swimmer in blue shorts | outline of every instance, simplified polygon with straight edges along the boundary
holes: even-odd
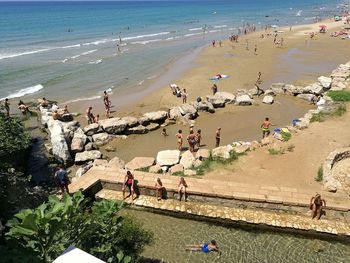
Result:
[[[211,240],[211,242],[209,244],[207,243],[199,245],[188,245],[186,249],[186,251],[200,251],[206,253],[212,252],[216,252],[219,253],[219,257],[221,255],[221,251],[220,251],[216,241],[215,240]]]

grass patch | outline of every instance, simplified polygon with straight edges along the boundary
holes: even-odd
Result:
[[[176,172],[170,175],[176,176],[183,177],[185,177],[186,176],[183,171],[178,171],[180,172]]]
[[[269,154],[272,155],[280,155],[284,154],[284,150],[280,149],[282,150],[278,150],[271,148],[269,149],[268,150]]]
[[[233,150],[230,154],[230,158],[228,159],[218,158],[214,158],[211,153],[209,157],[210,158],[203,160],[203,161],[201,165],[196,168],[195,169],[197,175],[203,175],[207,172],[211,171],[217,168],[219,167],[217,166],[224,166],[230,164],[234,161],[238,159],[240,155],[244,155],[243,154],[239,154],[234,151]]]
[[[322,122],[326,120],[326,118],[331,117],[338,117],[343,115],[346,111],[347,110],[345,105],[341,104],[335,110],[331,112],[320,112],[316,114],[313,114],[312,119],[311,117],[310,122]]]
[[[317,173],[317,177],[315,177],[315,181],[320,182],[324,181],[323,180],[323,168],[324,167],[320,166]]]
[[[340,91],[330,91],[326,94],[334,101],[341,102],[345,102],[350,101],[350,92],[348,91],[342,90]]]
[[[147,172],[149,172],[150,167],[143,167],[145,168],[136,169],[136,171]]]
[[[284,141],[289,141],[290,140],[292,136],[291,133],[287,132],[283,132],[282,130],[281,135]]]

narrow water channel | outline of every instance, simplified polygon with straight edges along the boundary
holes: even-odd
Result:
[[[180,262],[203,263],[207,262],[258,263],[274,263],[289,262],[294,263],[329,262],[340,263],[350,262],[350,240],[342,242],[329,239],[320,239],[271,231],[252,229],[242,229],[235,227],[229,227],[206,222],[172,217],[139,210],[126,209],[122,212],[131,215],[138,219],[143,225],[147,229],[151,230],[155,236],[154,244],[145,249],[143,256],[151,258],[158,258],[170,263]],[[223,253],[219,259],[216,253],[207,254],[200,252],[186,252],[185,247],[189,244],[201,244],[209,241],[214,238],[218,243]]]

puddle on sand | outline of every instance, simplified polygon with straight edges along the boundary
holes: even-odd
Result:
[[[273,263],[288,262],[292,263],[329,262],[345,263],[350,261],[350,243],[343,243],[330,240],[328,241],[303,237],[299,235],[295,236],[278,232],[264,231],[259,231],[253,228],[249,231],[231,227],[226,227],[202,221],[183,219],[153,213],[144,211],[139,211],[127,209],[122,211],[135,217],[141,222],[145,228],[150,230],[154,233],[155,241],[153,245],[146,248],[143,254],[145,257],[162,259],[166,262],[186,262],[197,263],[226,262]],[[199,244],[209,241],[214,238],[218,243],[222,252],[222,256],[218,259],[216,253],[207,254],[198,252],[187,252],[184,250],[187,244]]]

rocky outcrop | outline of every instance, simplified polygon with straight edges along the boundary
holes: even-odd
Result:
[[[286,84],[284,83],[273,83],[272,85],[271,83],[270,90],[271,90],[276,94],[281,94],[285,93],[286,88],[285,90],[285,88]]]
[[[93,161],[93,160],[102,158],[102,153],[100,151],[96,150],[91,150],[93,151],[86,151],[79,153],[76,154],[75,159],[75,163],[77,164],[81,164],[89,161]]]
[[[235,104],[241,106],[252,105],[253,101],[253,99],[251,99],[249,95],[241,95],[236,97],[236,101]]]
[[[108,166],[112,168],[123,169],[124,169],[125,165],[125,162],[118,157],[116,156],[114,157],[108,162]]]
[[[213,104],[207,101],[201,101],[203,102],[196,103],[195,106],[196,106],[198,111],[203,112],[215,113],[215,110]]]
[[[213,158],[229,159],[232,156],[230,155],[233,149],[234,148],[230,145],[226,145],[228,146],[223,146],[215,148],[212,150],[212,154]]]
[[[179,173],[183,172],[184,170],[184,168],[182,164],[177,164],[173,166],[169,169],[170,174]]]
[[[227,92],[218,92],[212,97],[219,99],[223,99],[226,105],[227,104],[234,104],[236,99],[236,96],[234,94]]]
[[[84,149],[84,145],[85,145],[87,141],[87,137],[84,132],[81,128],[78,128],[74,134],[71,144],[71,150],[73,153],[82,152]]]
[[[166,151],[161,151],[157,153],[157,155],[156,162],[161,166],[171,166],[179,163],[180,159],[180,151],[178,150],[164,150]]]
[[[310,102],[313,101],[315,99],[315,95],[313,94],[300,94],[296,96],[299,98]]]
[[[179,108],[179,110],[183,116],[187,116],[190,118],[188,119],[193,119],[197,118],[198,115],[196,107],[193,106],[193,105],[186,103],[187,104],[182,104]]]
[[[71,162],[72,158],[69,151],[68,145],[65,138],[63,130],[63,127],[61,122],[57,120],[50,119],[48,122],[48,129],[50,134],[50,138],[52,146],[52,151],[54,158],[60,162],[61,162],[66,164]]]
[[[184,168],[184,169],[188,169],[192,168],[195,160],[195,158],[191,152],[192,151],[187,150],[187,151],[183,153],[181,157],[180,164],[182,164]]]
[[[322,76],[321,75],[318,79],[319,82],[321,86],[325,89],[329,89],[331,87],[332,79],[328,77]]]
[[[196,159],[202,160],[204,159],[208,159],[210,156],[210,150],[206,149],[199,149],[196,153]]]
[[[159,128],[160,126],[160,124],[158,123],[150,123],[150,124],[146,126],[146,129],[150,131],[153,131]]]
[[[87,136],[91,136],[96,133],[98,132],[99,128],[99,124],[95,123],[85,126],[83,130],[84,132]]]
[[[339,189],[343,189],[350,195],[350,184],[349,171],[349,167],[344,165],[344,169],[337,169],[342,171],[334,174],[333,170],[334,166],[342,161],[342,160],[350,158],[350,147],[338,149],[330,153],[326,159],[322,167],[323,171],[323,182],[326,189],[331,192],[335,192]]]
[[[180,107],[174,107],[170,109],[169,114],[169,118],[175,120],[180,117],[182,116],[180,109]]]
[[[136,170],[145,169],[150,167],[155,163],[155,159],[152,157],[136,157],[133,159],[125,165],[125,168],[129,170]]]
[[[274,97],[269,95],[265,96],[264,95],[263,102],[263,103],[268,104],[273,104],[274,100]]]
[[[109,134],[105,132],[106,133],[99,133],[92,135],[93,142],[98,146],[104,145],[109,142],[112,138]]]
[[[150,122],[162,123],[167,118],[168,114],[166,111],[155,111],[157,112],[152,112],[146,113],[142,116],[145,117]]]
[[[127,123],[125,120],[121,120],[120,118],[111,118],[107,119],[99,121],[99,123],[105,132],[109,133],[110,134],[122,134],[126,129],[128,124]]]
[[[138,119],[134,117],[130,117],[126,116],[128,117],[123,117],[122,120],[126,122],[128,128],[129,127],[134,127],[138,125]]]
[[[142,125],[138,125],[138,126],[130,128],[128,128],[127,133],[128,134],[144,134],[148,133],[148,129]]]
[[[305,87],[304,86],[303,93],[318,94],[322,94],[324,92],[324,88],[317,82],[312,84],[311,84]]]
[[[160,165],[158,164],[156,164],[154,165],[149,168],[149,172],[152,173],[162,173],[162,169]]]
[[[222,98],[218,98],[214,96],[207,96],[206,98],[208,102],[212,104],[214,108],[221,108],[225,107],[225,100]]]

